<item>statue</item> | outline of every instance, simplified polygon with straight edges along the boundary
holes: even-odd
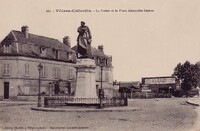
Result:
[[[91,58],[91,44],[92,38],[90,30],[88,27],[88,26],[85,25],[85,22],[81,21],[81,26],[77,29],[79,30],[77,30],[79,34],[77,40],[77,52],[82,55],[80,56],[83,58]]]

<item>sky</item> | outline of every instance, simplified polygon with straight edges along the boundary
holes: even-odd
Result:
[[[170,76],[173,72],[173,70],[178,63],[183,63],[187,60],[193,63],[200,61],[200,0],[148,0],[120,0],[116,1],[112,0],[108,1],[104,0],[99,1],[97,0],[58,0],[60,1],[52,0],[16,0],[0,0],[0,42],[12,30],[21,30],[22,25],[28,25],[30,33],[57,39],[61,41],[64,36],[69,36],[71,40],[71,45],[76,46],[77,29],[80,25],[80,21],[85,21],[86,25],[90,28],[92,35],[92,46],[96,47],[99,45],[103,45],[105,54],[112,55],[113,61],[113,74],[114,80],[123,81],[140,81],[142,77],[149,77]],[[70,10],[91,10],[91,12],[56,12],[57,9]],[[127,12],[131,9],[136,11],[134,12]],[[138,12],[138,10],[142,10],[144,12]],[[145,12],[148,10],[152,10],[149,12]]]

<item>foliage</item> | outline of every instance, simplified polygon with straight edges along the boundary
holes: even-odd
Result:
[[[184,94],[185,93],[181,90],[176,90],[172,92],[172,95],[175,97],[182,97]]]
[[[198,64],[192,64],[188,61],[187,61],[183,64],[179,63],[179,65],[178,63],[174,70],[173,76],[181,83],[181,88],[184,90],[182,91],[188,92],[193,87],[197,87],[200,79],[200,68]]]

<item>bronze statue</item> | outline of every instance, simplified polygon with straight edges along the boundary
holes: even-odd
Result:
[[[91,58],[91,44],[92,38],[91,33],[89,27],[85,25],[85,22],[81,21],[81,26],[77,29],[79,30],[77,30],[79,34],[77,40],[77,51],[81,56],[83,58]]]

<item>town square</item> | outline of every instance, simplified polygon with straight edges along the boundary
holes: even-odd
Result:
[[[0,103],[1,121],[1,129],[6,130],[38,130],[38,129],[47,131],[48,130],[68,131],[81,130],[85,131],[96,130],[112,130],[121,131],[122,129],[128,131],[140,130],[143,131],[156,131],[154,130],[163,131],[199,131],[199,117],[196,111],[200,112],[197,106],[190,105],[186,103],[187,98],[173,98],[165,99],[159,98],[161,99],[137,99],[129,101],[129,106],[140,108],[134,111],[127,111],[123,110],[119,111],[86,111],[84,108],[82,111],[66,112],[49,112],[37,111],[31,110],[31,107],[36,106],[36,103],[23,102],[9,103]]]
[[[200,42],[199,31],[200,27],[198,14],[200,13],[199,2],[196,0],[192,2],[185,0],[181,2],[178,0],[164,2],[158,1],[116,1],[112,0],[107,2],[94,0],[94,2],[87,0],[84,2],[79,1],[63,0],[56,2],[52,0],[36,1],[30,0],[29,1],[19,0],[18,2],[2,0],[0,3],[0,17],[2,18],[0,22],[0,131],[47,131],[51,130],[60,131],[142,131],[200,131]]]

